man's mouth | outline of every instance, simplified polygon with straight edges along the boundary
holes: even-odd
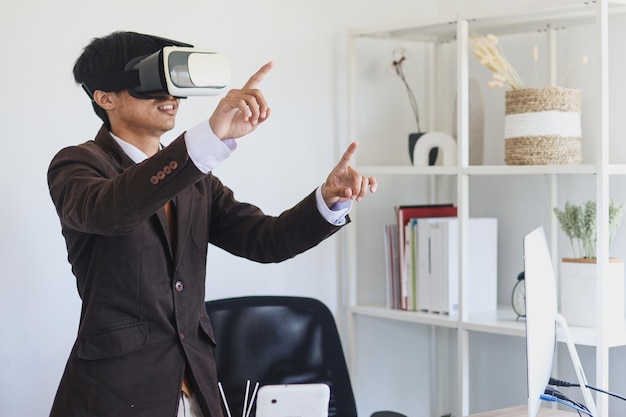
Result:
[[[168,111],[168,110],[172,110],[174,109],[174,105],[172,104],[165,104],[160,106],[159,105],[159,110]]]

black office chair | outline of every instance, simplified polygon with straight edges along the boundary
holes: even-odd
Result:
[[[218,379],[222,385],[232,413],[237,416],[244,402],[246,380],[253,385],[258,381],[261,386],[271,384],[324,383],[330,386],[329,417],[357,417],[356,405],[342,347],[332,312],[321,302],[311,298],[284,296],[250,296],[210,301],[206,301],[206,308],[212,323],[217,344],[215,351]],[[404,417],[396,413],[383,414],[378,417]],[[254,407],[250,415],[254,416]]]

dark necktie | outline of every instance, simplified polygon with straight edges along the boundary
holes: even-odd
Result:
[[[175,250],[175,246],[177,237],[176,218],[176,208],[173,202],[171,200],[166,203],[164,207],[169,229],[169,234],[172,245],[173,250]]]

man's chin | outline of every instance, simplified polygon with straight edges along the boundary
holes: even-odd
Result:
[[[170,122],[172,123],[169,122],[164,125],[163,129],[164,129],[163,133],[165,133],[171,131],[175,126],[175,121]]]

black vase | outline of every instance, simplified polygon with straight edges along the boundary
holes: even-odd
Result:
[[[415,133],[409,133],[409,154],[412,165],[414,162],[413,153],[418,140],[427,132],[419,132]],[[428,160],[429,166],[435,166],[438,154],[438,148],[436,147],[430,150],[429,154],[429,158]]]

